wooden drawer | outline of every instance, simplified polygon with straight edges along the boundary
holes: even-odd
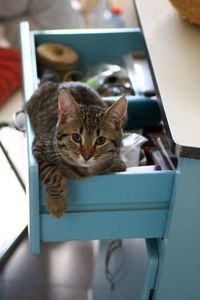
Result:
[[[30,221],[29,227],[31,251],[38,254],[40,241],[57,241],[70,240],[128,238],[152,238],[163,237],[165,233],[165,226],[168,214],[168,210],[174,181],[175,171],[164,171],[139,173],[137,174],[119,173],[97,176],[84,181],[78,180],[70,180],[69,187],[69,212],[59,219],[52,217],[45,208],[43,187],[39,179],[38,168],[37,164],[32,154],[31,148],[34,135],[27,119],[27,133],[29,164],[29,187]],[[83,30],[35,31],[29,31],[28,23],[24,22],[21,26],[22,55],[23,65],[25,101],[27,101],[38,85],[37,74],[37,66],[35,52],[35,47],[44,42],[53,42],[66,44],[74,48],[80,54],[80,63],[94,64],[104,61],[108,62],[112,60],[117,59],[129,51],[146,51],[145,45],[142,34],[139,29]]]

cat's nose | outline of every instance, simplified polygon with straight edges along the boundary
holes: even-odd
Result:
[[[87,153],[85,153],[82,155],[86,162],[87,161],[93,156],[89,153],[85,154]]]
[[[94,151],[92,147],[87,145],[83,145],[85,146],[83,147],[81,152],[82,156],[85,160],[86,161],[87,161],[94,155]]]

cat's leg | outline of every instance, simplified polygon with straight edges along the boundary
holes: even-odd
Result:
[[[108,173],[121,172],[127,171],[126,170],[126,166],[125,164],[121,159],[117,158],[118,159],[114,159],[113,163],[108,167],[105,167],[102,171],[98,170],[100,171],[96,174],[100,174],[104,175]]]
[[[124,162],[120,159],[116,159],[112,165],[109,170],[109,172],[122,172],[126,171],[126,166]]]
[[[67,182],[66,177],[63,176],[58,168],[48,162],[42,162],[39,164],[40,168],[40,173],[41,179],[45,187],[46,195],[46,203],[50,213],[54,216],[57,217],[61,217],[64,213],[67,206]]]

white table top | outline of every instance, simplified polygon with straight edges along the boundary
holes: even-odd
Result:
[[[199,27],[182,20],[180,16],[168,0],[136,0],[136,5],[141,25],[143,31],[156,79],[173,140],[177,145],[181,145],[187,147],[191,147],[200,148],[200,25]]]

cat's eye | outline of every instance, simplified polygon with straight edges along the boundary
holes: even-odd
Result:
[[[82,138],[81,138],[80,134],[76,133],[73,133],[72,136],[73,141],[75,141],[77,143],[81,143]]]
[[[96,143],[97,145],[101,145],[105,143],[106,142],[106,138],[103,136],[101,136],[96,139]]]

